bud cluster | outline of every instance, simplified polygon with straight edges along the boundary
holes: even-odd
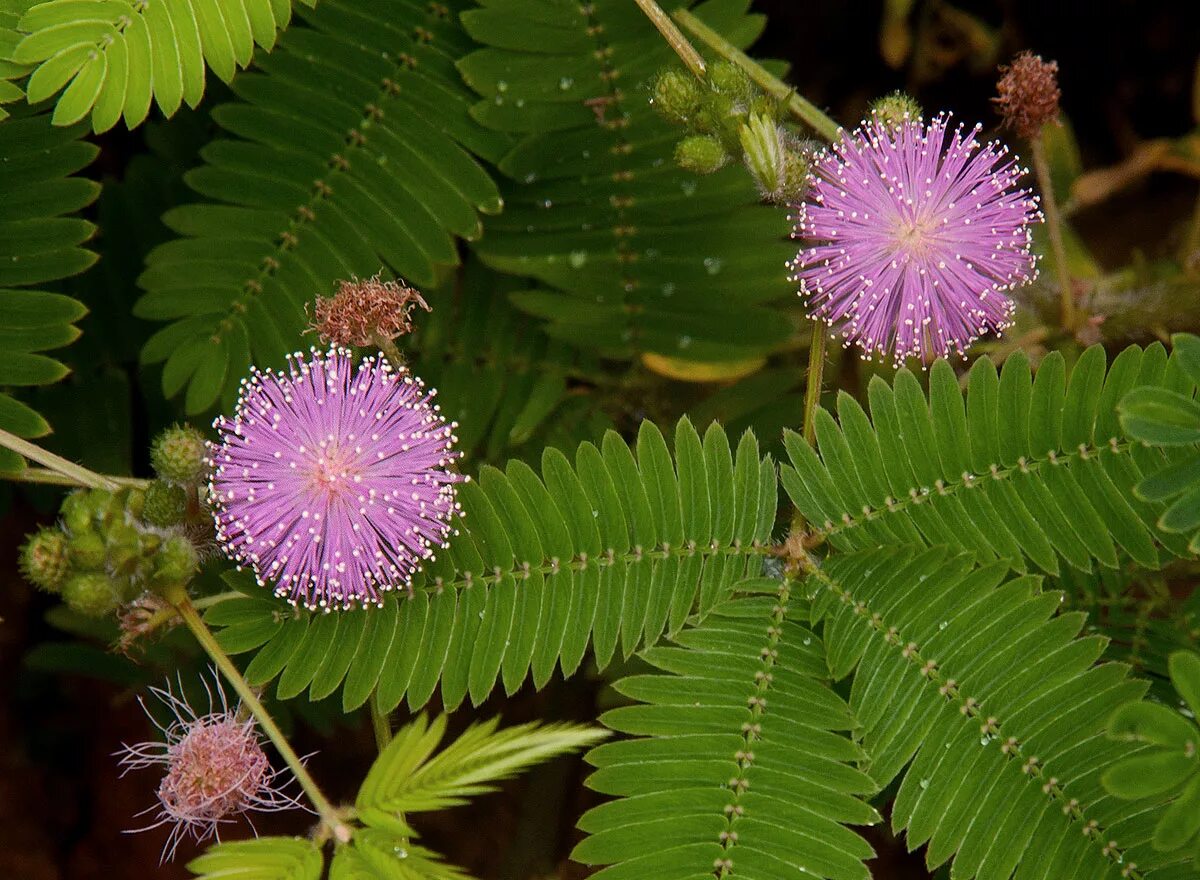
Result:
[[[801,141],[781,124],[783,106],[781,102],[759,90],[739,66],[726,60],[710,65],[703,82],[684,70],[670,69],[660,74],[653,85],[652,106],[666,119],[684,127],[688,132],[676,145],[675,161],[683,169],[702,175],[714,173],[739,157],[755,180],[764,199],[781,204],[794,202],[802,196],[808,173],[808,162]]]
[[[82,489],[67,496],[61,506],[58,526],[43,528],[29,537],[21,551],[21,570],[28,581],[44,590],[61,595],[68,607],[92,617],[105,616],[144,593],[189,580],[199,566],[197,550],[183,529],[190,527],[189,517],[199,521],[200,504],[188,502],[197,498],[196,484],[203,476],[204,439],[191,427],[175,427],[159,435],[150,455],[158,476],[146,489],[127,487],[118,490]]]

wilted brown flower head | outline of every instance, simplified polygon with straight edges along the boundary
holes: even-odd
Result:
[[[1057,121],[1061,94],[1057,81],[1058,65],[1053,61],[1047,62],[1031,52],[1026,51],[1017,55],[1009,66],[1000,66],[1001,77],[997,85],[999,95],[991,100],[996,103],[1005,123],[1023,137],[1029,139],[1036,138],[1045,123]]]
[[[380,280],[379,276],[364,280],[340,281],[338,291],[331,297],[319,297],[314,304],[311,329],[317,332],[323,342],[344,346],[365,346],[374,345],[375,334],[389,340],[410,332],[412,328],[410,313],[414,305],[430,311],[429,307],[418,291],[401,282]]]

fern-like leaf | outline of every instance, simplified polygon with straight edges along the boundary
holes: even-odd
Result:
[[[855,724],[846,703],[829,688],[822,640],[798,621],[808,618],[808,604],[780,581],[762,579],[741,586],[746,596],[720,605],[702,626],[679,632],[676,646],[651,647],[642,656],[667,675],[637,675],[618,682],[617,689],[641,704],[608,711],[601,719],[606,725],[639,738],[599,746],[586,757],[597,768],[587,785],[621,798],[590,810],[579,823],[589,834],[572,855],[585,863],[614,865],[594,875],[605,880],[640,880],[730,875],[755,880],[786,877],[869,878],[863,860],[874,855],[870,846],[843,825],[875,823],[879,816],[859,798],[876,791],[874,780],[850,766],[866,756],[844,733]]]
[[[80,141],[80,129],[53,129],[45,115],[22,114],[0,122],[0,190],[5,194],[0,203],[0,387],[27,387],[54,383],[67,374],[66,366],[40,352],[70,344],[80,333],[73,324],[87,312],[83,305],[72,297],[33,288],[86,270],[97,257],[82,245],[94,234],[94,224],[70,215],[93,202],[101,189],[96,183],[72,175],[89,164],[98,152],[96,146]],[[9,394],[0,393],[0,428],[23,437],[38,437],[50,432],[50,425],[35,411]],[[0,450],[0,471],[21,469],[22,459],[7,450]]]
[[[599,667],[607,666],[620,644],[623,656],[680,629],[693,612],[706,613],[746,578],[759,575],[775,517],[777,482],[773,462],[760,458],[753,435],[744,435],[734,457],[724,432],[715,424],[701,437],[686,419],[675,430],[675,461],[657,427],[643,422],[635,456],[621,438],[611,431],[600,446],[582,443],[572,463],[556,448],[545,451],[541,477],[520,461],[503,470],[487,467],[459,493],[465,515],[449,548],[418,577],[411,597],[388,596],[383,608],[312,616],[261,594],[215,605],[206,615],[227,651],[258,650],[245,671],[252,683],[263,684],[279,676],[278,695],[287,699],[308,688],[311,699],[326,697],[344,682],[343,705],[348,709],[362,705],[374,690],[381,708],[389,710],[405,698],[413,709],[426,704],[440,681],[442,703],[452,709],[468,695],[476,705],[488,696],[499,678],[510,694],[531,674],[536,687],[545,685],[557,665],[566,676],[576,671],[589,646]]]
[[[1193,382],[1159,344],[1128,348],[1117,357],[1106,374],[1104,350],[1096,345],[1081,355],[1068,380],[1062,356],[1054,352],[1043,360],[1034,379],[1024,354],[1010,355],[999,375],[989,358],[979,358],[971,368],[965,396],[950,365],[941,360],[930,370],[928,397],[911,371],[899,370],[892,386],[876,377],[869,386],[870,417],[850,395],[839,394],[837,422],[826,410],[817,410],[815,423],[819,454],[794,433],[785,438],[792,465],[781,477],[788,494],[816,532],[842,551],[909,543],[941,544],[976,553],[983,559],[1001,559],[1020,572],[1029,566],[1056,574],[1061,560],[1078,569],[1090,570],[1094,562],[1115,569],[1122,553],[1145,567],[1158,568],[1163,554],[1187,555],[1186,541],[1155,526],[1161,506],[1138,500],[1132,489],[1144,475],[1160,469],[1169,458],[1130,439],[1118,422],[1117,403],[1134,386],[1149,385],[1192,394]]]
[[[383,267],[424,287],[434,284],[438,269],[458,262],[454,236],[475,237],[481,232],[478,211],[499,211],[500,197],[490,178],[460,144],[487,156],[504,142],[468,118],[469,95],[452,64],[468,42],[445,4],[420,5],[394,0],[366,5],[332,0],[303,13],[305,22],[292,25],[273,52],[257,61],[258,72],[238,76],[232,89],[243,100],[214,109],[214,119],[234,137],[218,139],[204,148],[205,165],[187,174],[188,185],[212,201],[169,210],[163,220],[182,237],[154,249],[139,283],[148,291],[134,310],[139,316],[174,322],[150,339],[142,354],[147,362],[165,361],[162,386],[169,397],[187,388],[184,407],[190,414],[205,411],[223,394],[228,402],[252,360],[261,367],[281,367],[286,354],[296,349],[306,322],[305,305],[318,295],[332,294],[336,280],[377,274]]]
[[[647,352],[699,361],[737,360],[773,350],[791,335],[790,321],[764,305],[793,293],[779,267],[789,255],[783,214],[762,206],[745,170],[733,167],[701,179],[675,168],[672,153],[681,132],[657,117],[646,98],[645,83],[662,68],[676,63],[673,53],[635,3],[548,3],[543,0],[487,0],[462,16],[467,32],[485,46],[458,63],[466,80],[483,98],[471,111],[483,124],[522,138],[498,165],[511,180],[504,188],[506,211],[492,221],[475,250],[490,264],[509,272],[535,278],[549,286],[513,295],[519,307],[550,320],[549,332],[569,343],[625,358]],[[753,41],[762,25],[762,17],[745,15],[747,0],[709,0],[696,8],[697,14],[740,46]],[[662,3],[666,9],[692,5],[691,0]]]
[[[216,844],[188,864],[188,869],[202,880],[319,880],[323,869],[323,858],[320,850],[311,840],[285,837],[261,837],[256,839]]]
[[[18,29],[25,35],[12,53],[16,63],[36,65],[26,85],[28,100],[35,104],[61,92],[52,115],[55,125],[74,125],[90,113],[92,129],[97,132],[109,130],[122,118],[131,130],[146,119],[153,99],[165,116],[172,116],[184,102],[194,109],[203,97],[208,67],[223,81],[230,82],[238,68],[249,65],[257,45],[269,51],[292,16],[292,0],[51,0],[30,7],[19,20]],[[316,0],[297,0],[310,7]]]
[[[1147,684],[1130,678],[1123,663],[1096,664],[1105,642],[1097,636],[1077,637],[1087,618],[1081,613],[1056,614],[1063,597],[1040,589],[1037,577],[1007,579],[1005,563],[978,566],[969,555],[952,555],[943,549],[892,548],[838,556],[808,577],[815,618],[823,620],[830,669],[835,680],[854,672],[850,701],[870,761],[865,769],[883,787],[902,774],[892,813],[892,827],[906,832],[910,849],[927,843],[926,860],[933,868],[954,857],[953,877],[1034,880],[1102,880],[1149,876],[1179,860],[1155,851],[1150,843],[1162,798],[1121,801],[1105,793],[1099,777],[1110,764],[1131,753],[1129,745],[1111,742],[1103,734],[1115,709],[1142,696]]]

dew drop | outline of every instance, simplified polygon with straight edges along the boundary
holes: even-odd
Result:
[[[574,80],[569,77],[562,77],[559,82],[559,88],[564,91],[569,90],[574,84]]]
[[[707,272],[711,276],[715,276],[720,272],[723,266],[723,262],[721,259],[714,257],[708,257],[704,259],[703,263]]]
[[[580,269],[587,263],[588,255],[586,251],[580,250],[570,252],[568,259],[569,265],[575,269]]]

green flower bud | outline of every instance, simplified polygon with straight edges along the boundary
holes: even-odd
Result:
[[[60,513],[67,530],[73,534],[80,534],[90,530],[93,525],[93,512],[88,500],[88,493],[85,489],[68,495],[61,504]]]
[[[779,129],[771,118],[753,114],[739,129],[739,137],[744,153],[745,164],[751,173],[764,197],[773,201],[782,190],[785,172],[785,154]]]
[[[107,532],[107,546],[108,562],[113,572],[131,576],[137,569],[142,557],[139,530],[124,522],[112,525]]]
[[[670,121],[685,124],[689,122],[699,107],[702,95],[701,85],[695,78],[686,72],[677,70],[667,70],[660,75],[654,85],[651,104],[663,117]]]
[[[134,519],[141,519],[145,493],[142,489],[132,488],[127,490],[125,497],[125,509]]]
[[[143,521],[154,526],[167,527],[179,524],[183,520],[187,507],[187,492],[182,486],[165,482],[161,480],[156,480],[150,484],[145,493],[142,515]]]
[[[206,446],[203,435],[193,427],[185,425],[176,425],[160,433],[152,445],[150,456],[152,466],[159,477],[168,482],[193,485],[201,482],[206,470],[205,462]]]
[[[69,551],[72,564],[78,569],[88,571],[99,571],[104,568],[107,558],[107,553],[104,541],[99,535],[93,532],[86,532],[72,536],[69,542]]]
[[[144,582],[129,575],[118,576],[112,579],[112,588],[117,596],[120,603],[125,603],[130,602],[137,598],[144,590]]]
[[[890,95],[877,99],[871,106],[871,115],[889,128],[901,126],[907,121],[922,117],[922,109],[919,103],[909,95],[896,91]]]
[[[692,136],[683,139],[678,143],[675,153],[675,160],[680,167],[697,174],[710,174],[718,170],[726,164],[729,157],[722,144],[716,139],[710,136]]]
[[[745,72],[739,65],[729,61],[721,60],[709,66],[707,72],[708,81],[714,90],[741,101],[749,101],[754,95],[754,86]]]
[[[177,535],[166,538],[153,560],[152,584],[157,587],[164,587],[172,584],[187,583],[199,568],[199,556],[191,542],[182,536]]]
[[[736,112],[733,99],[727,95],[711,93],[705,97],[700,108],[696,113],[693,120],[693,127],[699,132],[721,136],[728,136],[730,132],[736,131]]]
[[[21,551],[20,567],[25,578],[35,586],[50,592],[59,592],[68,575],[70,567],[68,540],[61,530],[54,528],[43,528],[29,537]]]
[[[74,610],[91,617],[100,617],[112,612],[119,603],[119,597],[108,576],[101,572],[73,574],[65,583],[62,592],[67,605]]]

